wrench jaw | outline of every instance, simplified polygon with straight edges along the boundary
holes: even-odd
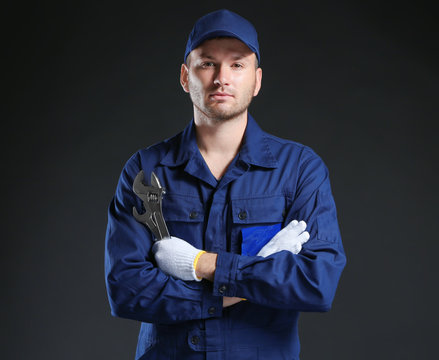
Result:
[[[146,203],[152,204],[161,203],[162,198],[164,193],[165,193],[164,188],[161,187],[157,177],[152,171],[151,179],[154,179],[152,186],[148,186],[143,183],[144,177],[144,173],[142,169],[136,176],[133,183],[133,189],[134,193]]]
[[[152,186],[148,186],[143,183],[144,177],[144,173],[142,169],[136,176],[133,183],[133,191],[143,202],[146,211],[142,214],[138,213],[137,209],[133,206],[133,215],[136,219],[138,221],[145,224],[153,233],[156,239],[159,240],[170,237],[162,212],[162,199],[165,192],[161,186],[159,180],[153,171],[151,175],[151,180]]]
[[[144,178],[144,173],[142,169],[136,176],[133,183],[133,190],[135,194],[145,202],[149,201],[148,200],[147,196],[150,186],[146,186],[143,182]]]
[[[164,188],[162,187],[158,178],[153,171],[151,174],[151,185],[155,188],[163,189],[164,194]]]

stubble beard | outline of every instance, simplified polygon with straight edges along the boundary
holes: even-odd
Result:
[[[207,117],[216,122],[222,122],[231,120],[237,117],[242,114],[247,110],[250,105],[253,98],[253,95],[256,84],[242,95],[241,99],[233,106],[227,109],[223,109],[213,106],[206,101],[204,101],[202,92],[194,86],[189,83],[189,92],[191,100],[194,106],[202,113]]]

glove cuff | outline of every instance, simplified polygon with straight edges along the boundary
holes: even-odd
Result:
[[[193,276],[196,281],[201,281],[202,279],[203,278],[198,278],[196,274],[196,269],[198,261],[202,254],[206,253],[206,251],[202,250],[196,255],[196,256],[193,263]]]
[[[197,278],[195,270],[196,261],[198,261],[197,257],[201,256],[201,252],[202,250],[194,248],[192,245],[190,245],[181,250],[178,255],[174,260],[177,266],[177,268],[181,269],[182,273],[182,278],[187,280],[191,278],[196,281],[200,281],[203,279]]]

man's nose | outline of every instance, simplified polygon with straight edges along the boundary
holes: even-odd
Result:
[[[215,74],[214,83],[214,84],[220,87],[222,86],[229,85],[230,81],[230,73],[231,69],[227,66],[222,64],[217,67]]]

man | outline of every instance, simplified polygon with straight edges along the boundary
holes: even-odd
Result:
[[[247,20],[230,11],[220,9],[197,20],[189,37],[180,79],[184,91],[189,93],[194,109],[193,119],[180,134],[134,154],[124,167],[113,199],[110,205],[106,242],[106,277],[109,299],[113,315],[142,321],[135,359],[299,359],[299,345],[297,323],[300,311],[329,311],[345,261],[327,169],[323,162],[309,147],[264,133],[248,113],[249,104],[261,87],[262,75],[256,30]],[[163,214],[171,236],[161,240],[155,239],[148,227],[135,220],[132,209],[142,213],[142,202],[132,190],[134,179],[141,169],[148,177],[153,171],[167,191],[163,199]]]

